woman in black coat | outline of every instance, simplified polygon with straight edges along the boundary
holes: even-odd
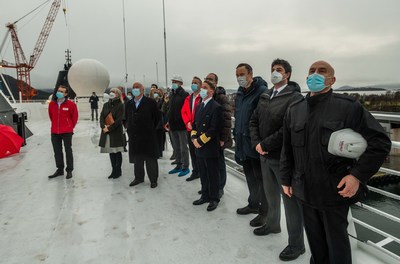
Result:
[[[102,128],[99,145],[101,148],[101,153],[109,153],[112,167],[112,173],[108,177],[109,179],[113,178],[116,179],[122,175],[121,165],[122,166],[122,152],[126,152],[125,146],[126,142],[125,136],[123,131],[123,127],[122,123],[124,115],[124,105],[122,101],[122,94],[120,90],[116,88],[112,88],[110,92],[110,100],[104,104],[100,117],[100,127]],[[107,122],[106,119],[112,119],[107,117],[111,113],[112,118],[113,122]]]

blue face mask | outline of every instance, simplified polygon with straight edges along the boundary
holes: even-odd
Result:
[[[128,100],[131,100],[132,98],[132,96],[128,95],[127,96]]]
[[[64,94],[62,92],[58,92],[57,90],[56,95],[56,96],[59,100],[60,99],[64,98]]]
[[[159,94],[155,93],[153,95],[154,99],[157,99],[159,96]]]
[[[140,95],[140,89],[138,88],[133,88],[132,91],[133,96],[137,97],[138,96]]]
[[[198,91],[198,85],[196,84],[192,84],[191,87],[192,91],[194,92]]]
[[[325,85],[325,76],[322,75],[317,73],[312,73],[314,74],[309,75],[307,79],[307,85],[310,91],[313,92],[319,92],[323,90],[326,86]]]
[[[177,83],[173,83],[172,86],[173,91],[174,90],[178,89],[178,87],[179,87]]]
[[[205,89],[201,89],[200,91],[200,95],[202,99],[206,98],[207,96],[207,92],[209,92]]]

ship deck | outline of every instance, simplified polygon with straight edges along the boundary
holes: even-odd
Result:
[[[119,179],[109,180],[110,164],[108,155],[99,153],[98,143],[99,135],[98,123],[89,121],[86,115],[81,115],[73,139],[73,146],[75,166],[72,179],[66,180],[64,176],[49,180],[47,176],[54,172],[55,167],[50,137],[50,124],[43,112],[40,119],[31,121],[27,124],[34,134],[23,148],[20,154],[0,160],[0,257],[0,263],[97,263],[272,263],[282,263],[277,256],[287,243],[287,235],[284,214],[282,214],[282,233],[260,237],[254,236],[249,222],[255,215],[240,216],[236,214],[236,208],[246,205],[248,191],[245,181],[241,178],[229,173],[224,195],[217,209],[211,212],[206,211],[206,205],[193,206],[191,202],[199,198],[197,192],[200,188],[199,180],[188,182],[184,178],[166,173],[173,167],[170,162],[171,149],[165,151],[164,158],[159,160],[159,186],[152,190],[147,177],[144,183],[134,187],[127,186],[133,179],[133,165],[128,163],[127,153],[123,154],[123,175]],[[352,251],[355,259],[354,263],[384,263],[355,245]],[[290,263],[302,264],[309,263],[310,254],[307,246],[306,253]]]

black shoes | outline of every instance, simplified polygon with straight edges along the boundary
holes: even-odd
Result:
[[[66,179],[68,179],[72,178],[72,172],[70,171],[68,171],[66,177]]]
[[[152,182],[150,186],[152,188],[156,188],[158,186],[157,182]]]
[[[190,177],[185,180],[188,181],[192,181],[196,179],[200,178],[199,174],[192,173]]]
[[[245,207],[237,209],[237,214],[242,215],[253,214],[257,214],[259,213],[259,209],[257,208],[251,208],[248,206]]]
[[[132,182],[128,185],[132,187],[144,182],[143,180],[141,181],[136,179],[132,181]]]
[[[216,209],[218,205],[218,202],[216,201],[211,201],[208,206],[207,209],[207,211],[212,211]]]
[[[194,205],[201,205],[205,203],[208,203],[209,201],[205,199],[201,198],[199,199],[194,201],[193,204]]]
[[[108,179],[110,179],[114,178],[114,174],[112,172],[108,177]]]
[[[54,174],[53,174],[47,177],[50,179],[60,176],[63,176],[64,175],[63,170],[59,170],[57,169]]]
[[[292,247],[288,245],[280,254],[279,256],[280,260],[285,261],[289,261],[297,259],[299,256],[305,253],[305,249],[304,248],[300,250],[296,250],[292,248]]]
[[[261,227],[257,228],[253,230],[253,233],[258,236],[264,236],[272,233],[274,234],[282,232],[280,228],[271,228],[266,225],[266,224]]]
[[[266,223],[266,219],[267,217],[263,215],[258,214],[255,218],[250,221],[250,226],[255,227],[260,227],[265,225]]]
[[[198,193],[199,194],[201,195],[202,194],[202,190],[199,190]]]

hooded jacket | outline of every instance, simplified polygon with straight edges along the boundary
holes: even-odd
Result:
[[[235,151],[235,159],[238,164],[242,164],[244,160],[251,158],[255,159],[259,159],[259,155],[252,146],[251,142],[249,126],[249,122],[255,108],[257,107],[260,95],[268,89],[268,86],[265,80],[260,77],[254,77],[251,86],[246,89],[242,87],[239,87],[236,95],[235,102],[235,124],[234,129]]]
[[[304,97],[300,93],[300,86],[295,82],[289,81],[286,87],[270,100],[274,87],[261,94],[258,105],[253,114],[250,121],[250,132],[253,149],[260,143],[263,150],[269,152],[263,156],[269,158],[276,159],[280,159],[283,137],[283,122],[284,116],[290,104],[297,100],[299,100]]]
[[[377,172],[391,149],[391,141],[377,120],[357,101],[351,97],[333,93],[331,89],[327,93],[310,96],[295,102],[289,108],[284,119],[283,138],[283,144],[280,169],[282,184],[286,186],[292,186],[294,195],[305,203],[318,208],[350,204],[357,201],[365,196],[365,185],[368,179]],[[361,135],[366,139],[368,146],[365,152],[356,160],[333,155],[328,152],[328,145],[330,137],[333,132],[345,128],[350,128]],[[348,174],[355,176],[360,182],[360,187],[357,194],[350,198],[345,198],[340,195],[337,186],[341,179]]]

